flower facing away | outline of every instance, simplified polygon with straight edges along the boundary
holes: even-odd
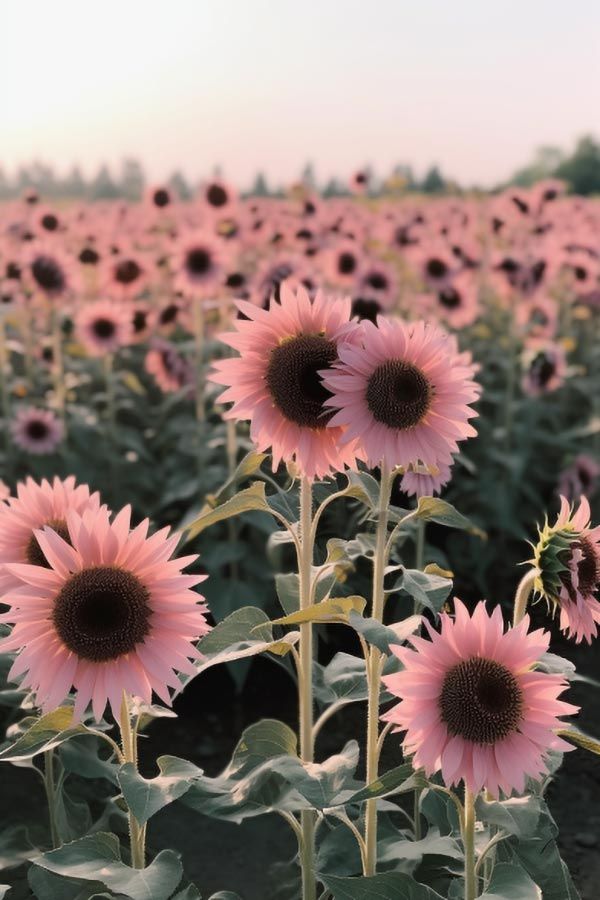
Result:
[[[398,727],[394,730],[407,732],[403,744],[406,753],[414,754],[414,766],[423,767],[428,776],[439,770],[447,787],[463,780],[473,793],[485,788],[494,796],[524,791],[526,776],[536,779],[547,773],[546,754],[551,750],[572,749],[556,732],[564,725],[558,717],[578,711],[576,707],[557,698],[567,686],[562,676],[535,670],[534,665],[549,645],[549,634],[540,630],[528,633],[529,616],[525,616],[519,625],[505,632],[500,606],[489,615],[483,602],[479,602],[471,618],[461,600],[455,599],[455,619],[441,614],[441,631],[437,632],[425,621],[431,639],[411,637],[413,648],[391,647],[404,666],[401,672],[384,677],[384,682],[391,693],[402,700],[382,717]]]
[[[441,465],[435,470],[431,471],[421,468],[413,469],[412,467],[407,470],[402,477],[400,487],[402,491],[410,496],[416,496],[418,499],[426,496],[430,497],[440,493],[451,478],[451,465]]]
[[[35,536],[36,531],[46,526],[53,528],[63,539],[68,540],[66,517],[69,509],[81,514],[87,509],[98,510],[101,498],[97,492],[91,494],[88,485],[77,485],[74,475],[62,480],[56,476],[51,483],[44,478],[39,485],[31,478],[17,484],[16,495],[0,507],[0,596],[20,583],[6,568],[6,564],[19,563],[48,567],[48,562]]]
[[[325,387],[333,395],[325,401],[325,406],[335,411],[328,423],[329,428],[344,426],[343,441],[358,440],[370,466],[376,466],[383,460],[390,468],[422,465],[431,470],[452,464],[452,453],[457,452],[458,442],[476,434],[468,420],[477,414],[469,405],[478,398],[479,387],[472,379],[473,367],[467,359],[456,351],[455,340],[436,326],[419,322],[410,325],[378,316],[377,326],[367,319],[361,323],[362,336],[360,345],[346,343],[339,347],[339,362],[323,374]]]
[[[287,462],[294,459],[301,472],[310,478],[320,478],[355,464],[355,441],[341,442],[343,427],[327,428],[332,413],[323,406],[330,394],[323,385],[322,373],[337,361],[339,344],[355,328],[350,323],[350,299],[334,299],[319,293],[312,301],[303,287],[291,288],[288,282],[282,282],[279,302],[273,301],[267,311],[242,300],[236,305],[247,318],[235,320],[237,331],[222,336],[223,341],[238,351],[239,356],[216,362],[211,379],[228,387],[219,397],[220,402],[233,402],[233,407],[225,414],[227,418],[250,419],[251,436],[260,451],[272,448],[274,469],[283,460]]]
[[[538,572],[535,583],[536,593],[546,599],[553,611],[559,612],[560,629],[578,643],[585,639],[589,644],[597,634],[600,617],[600,603],[597,598],[600,587],[600,526],[590,528],[590,506],[586,497],[582,495],[578,509],[574,511],[565,498],[561,496],[561,509],[554,525],[545,524],[539,532],[533,560]]]
[[[76,693],[74,716],[80,718],[91,701],[95,720],[100,720],[109,701],[114,715],[118,717],[123,691],[150,703],[153,690],[165,703],[170,703],[169,688],[180,687],[176,672],[194,673],[191,661],[200,656],[193,642],[209,631],[203,597],[191,589],[206,576],[182,574],[182,569],[197,557],[171,558],[179,539],[177,534],[168,538],[168,527],[148,537],[148,519],[130,531],[130,510],[127,506],[111,522],[106,508],[91,509],[79,515],[72,510],[67,513],[68,541],[50,527],[34,532],[49,567],[15,564],[6,567],[21,583],[2,599],[11,609],[0,618],[14,626],[12,634],[0,643],[0,649],[19,652],[8,676],[13,680],[23,676],[21,686],[33,691],[44,713],[57,707],[74,687]]]
[[[102,356],[114,352],[131,341],[133,337],[133,325],[130,311],[122,304],[112,301],[104,301],[100,300],[82,307],[77,314],[75,323],[77,336],[87,351],[92,356]]]
[[[11,426],[11,431],[14,442],[24,451],[35,455],[44,455],[53,453],[62,441],[64,434],[64,428],[62,423],[51,410],[46,410],[30,407],[23,407],[17,411]]]

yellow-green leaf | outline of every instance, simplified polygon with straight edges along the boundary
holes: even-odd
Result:
[[[354,595],[352,596],[331,598],[312,605],[289,615],[272,621],[272,624],[291,625],[309,622],[329,622],[340,621],[347,622],[350,612],[355,612],[362,615],[366,606],[366,599],[360,596]]]

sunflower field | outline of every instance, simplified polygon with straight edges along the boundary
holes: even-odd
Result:
[[[348,197],[326,198],[300,182],[279,198],[244,196],[217,177],[184,202],[169,185],[153,185],[141,202],[49,203],[34,190],[0,206],[0,797],[0,898],[175,900],[476,900],[591,900],[597,896],[600,785],[597,639],[600,611],[600,202],[568,193],[559,179],[489,195],[426,197],[395,190],[373,197],[367,172],[356,172]]]

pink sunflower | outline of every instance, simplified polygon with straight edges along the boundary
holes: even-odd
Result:
[[[219,291],[224,274],[224,267],[226,263],[223,241],[207,231],[196,231],[184,235],[178,239],[171,263],[173,273],[175,289],[189,297],[206,296]]]
[[[560,716],[577,712],[577,707],[558,699],[567,685],[562,676],[533,669],[549,644],[549,633],[539,630],[528,633],[529,617],[525,616],[519,625],[505,632],[500,606],[489,615],[483,602],[479,602],[471,618],[461,600],[455,599],[455,619],[442,613],[440,633],[424,620],[431,640],[415,636],[410,639],[413,648],[393,646],[392,650],[404,667],[401,672],[384,677],[383,681],[390,692],[402,700],[381,718],[397,726],[396,731],[405,731],[404,750],[414,755],[413,765],[424,768],[428,776],[439,770],[447,787],[463,780],[474,794],[485,788],[496,798],[501,790],[508,796],[514,790],[523,793],[526,776],[536,779],[548,772],[546,757],[549,751],[573,749],[555,733],[563,726]]]
[[[2,599],[11,609],[0,618],[14,625],[11,635],[0,643],[0,649],[19,652],[8,677],[13,680],[23,677],[20,685],[33,691],[44,713],[57,707],[74,687],[76,694],[74,717],[80,719],[91,700],[94,717],[99,722],[109,701],[114,716],[118,718],[123,691],[150,704],[153,690],[165,703],[170,703],[169,689],[181,686],[176,673],[194,674],[193,660],[200,656],[193,642],[208,632],[205,599],[192,589],[207,576],[182,574],[182,570],[197,557],[172,558],[180,536],[168,536],[168,527],[148,537],[148,519],[130,531],[130,507],[124,508],[111,523],[107,509],[91,509],[79,515],[73,510],[67,512],[68,542],[48,526],[34,534],[50,567],[11,563],[7,569],[21,583]]]
[[[121,347],[131,343],[133,339],[133,326],[131,312],[120,303],[108,300],[100,300],[80,307],[75,319],[75,330],[78,338],[90,356],[103,356],[116,351]]]
[[[349,299],[337,299],[318,293],[312,301],[304,287],[293,288],[284,281],[279,290],[280,302],[272,301],[267,311],[247,302],[238,300],[237,307],[248,318],[236,320],[236,331],[222,336],[224,342],[239,352],[240,356],[217,361],[210,379],[228,387],[218,398],[220,402],[233,402],[232,408],[224,415],[228,418],[251,420],[251,438],[260,450],[272,449],[274,470],[283,461],[295,460],[301,472],[310,478],[320,478],[355,464],[355,441],[341,442],[343,427],[327,427],[332,414],[323,405],[329,394],[323,385],[322,372],[337,362],[339,343],[351,332]]]
[[[597,636],[600,619],[600,603],[597,598],[600,590],[600,526],[591,528],[589,500],[582,495],[578,509],[574,511],[565,497],[561,497],[560,512],[553,526],[547,522],[539,532],[534,554],[534,560],[537,570],[535,585],[536,593],[547,600],[551,608],[559,613],[561,630],[578,643],[585,639],[589,643]]]
[[[10,428],[13,440],[17,446],[26,452],[35,455],[45,455],[53,453],[61,443],[64,437],[64,427],[53,411],[30,407],[22,407],[16,413]]]
[[[377,326],[367,320],[362,321],[360,345],[343,343],[339,349],[339,361],[323,374],[324,386],[332,395],[323,402],[326,407],[335,411],[328,423],[329,428],[346,427],[341,436],[342,442],[358,441],[370,465],[375,466],[384,460],[390,468],[415,466],[420,463],[430,469],[450,464],[459,442],[477,433],[467,420],[477,415],[470,405],[479,396],[479,387],[472,379],[473,367],[464,355],[458,353],[453,338],[434,325],[419,322],[409,325],[399,320],[378,317]]]
[[[18,563],[43,566],[49,565],[35,537],[35,531],[46,526],[52,527],[63,538],[68,539],[66,520],[67,512],[73,510],[81,514],[87,509],[98,510],[101,498],[97,492],[91,494],[88,485],[77,485],[74,475],[63,480],[56,476],[51,483],[44,478],[39,485],[31,477],[17,484],[15,496],[9,499],[8,504],[0,506],[0,596],[5,594],[8,589],[19,583],[6,569],[7,564]]]

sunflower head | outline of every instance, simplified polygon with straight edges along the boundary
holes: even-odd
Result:
[[[569,523],[550,526],[546,520],[544,527],[538,530],[538,540],[534,548],[534,562],[538,572],[534,585],[537,593],[542,596],[550,603],[555,606],[559,605],[560,594],[565,582],[569,575],[569,561],[572,554],[573,546],[580,538],[579,532]]]

